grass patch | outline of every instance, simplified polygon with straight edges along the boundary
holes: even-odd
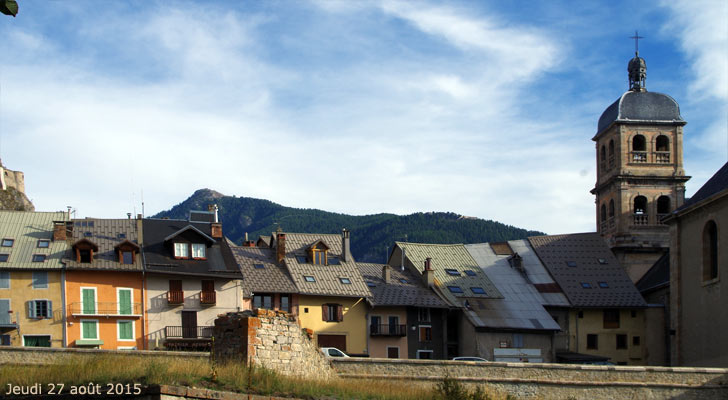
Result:
[[[239,363],[216,364],[214,373],[208,360],[179,358],[173,360],[128,355],[97,355],[92,357],[75,358],[58,364],[46,365],[5,365],[0,368],[0,387],[7,387],[7,384],[24,385],[62,383],[67,386],[87,384],[91,382],[102,384],[112,383],[152,385],[157,384],[195,387],[244,393],[311,399],[389,399],[395,400],[458,399],[463,397],[449,397],[455,393],[465,396],[467,392],[460,383],[446,380],[446,386],[430,389],[406,382],[396,381],[341,379],[322,381],[283,376],[273,371],[258,367],[249,368]],[[480,389],[475,396],[466,399],[478,399],[499,400],[505,397]]]

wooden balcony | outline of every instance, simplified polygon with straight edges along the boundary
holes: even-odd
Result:
[[[183,304],[184,302],[184,292],[180,290],[178,291],[168,291],[167,294],[167,299],[169,304]]]
[[[200,294],[200,303],[203,304],[207,304],[212,305],[216,304],[216,292],[214,291],[201,291]]]
[[[370,336],[406,336],[407,332],[406,325],[392,325],[382,324],[378,325],[374,324],[370,326]]]

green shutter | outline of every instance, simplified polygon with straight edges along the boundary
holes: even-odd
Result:
[[[96,314],[95,295],[95,289],[82,289],[82,303],[83,301],[82,312],[84,314]]]
[[[133,340],[133,321],[118,321],[119,337],[120,340]]]
[[[96,326],[97,322],[95,321],[81,321],[82,329],[82,339],[98,339],[96,330]]]
[[[125,289],[123,290],[119,290],[119,314],[128,315],[132,314],[131,294],[131,290]]]

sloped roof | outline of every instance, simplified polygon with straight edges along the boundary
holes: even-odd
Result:
[[[553,279],[551,275],[541,262],[527,239],[513,240],[508,242],[513,251],[519,254],[522,259],[522,264],[529,280],[534,287],[540,294],[544,301],[544,306],[569,307],[570,303],[558,285]]]
[[[542,262],[562,289],[572,306],[579,307],[617,308],[622,307],[646,307],[644,300],[624,270],[619,264],[601,236],[597,233],[580,233],[546,236],[536,236],[528,238],[536,253]],[[589,284],[591,288],[583,288],[582,283]],[[607,287],[600,287],[600,282],[606,283]],[[598,259],[604,260],[603,265]],[[570,267],[567,263],[574,265]]]
[[[641,293],[649,292],[658,289],[669,286],[670,282],[669,250],[660,257],[635,285]]]
[[[684,210],[689,208],[700,202],[728,189],[728,161],[682,206],[674,211],[673,214],[677,214]]]
[[[371,294],[360,273],[352,256],[345,261],[341,258],[342,250],[342,236],[338,234],[285,233],[285,264],[292,279],[298,288],[300,294],[331,296],[358,297],[369,297]],[[296,256],[305,256],[308,248],[319,240],[326,244],[328,248],[328,257],[337,256],[340,260],[340,265],[319,265],[299,262]],[[306,282],[304,276],[314,276],[315,282]],[[347,284],[342,283],[340,278],[348,278],[351,283]]]
[[[243,277],[242,285],[245,291],[244,296],[248,297],[250,293],[297,293],[298,290],[289,275],[285,266],[279,266],[275,261],[275,254],[272,249],[256,247],[246,247],[236,246],[229,241],[227,242],[239,267]],[[256,268],[255,265],[262,265],[263,268]]]
[[[371,263],[356,263],[364,279],[368,283],[372,283],[374,287],[368,286],[372,294],[370,301],[374,306],[408,306],[438,308],[446,308],[449,306],[430,289],[423,284],[421,276],[416,276],[407,269],[403,270],[395,267],[390,267],[390,280],[388,284],[384,282],[382,269],[386,265]]]
[[[468,252],[463,244],[426,244],[403,242],[395,242],[395,245],[404,250],[406,258],[420,274],[424,269],[424,263],[427,257],[432,259],[431,266],[434,271],[435,283],[439,288],[442,294],[455,306],[462,306],[464,300],[470,298],[483,299],[503,297],[496,287],[480,268],[477,263]],[[463,293],[454,293],[449,290],[449,286],[461,288]],[[486,294],[473,293],[472,288],[482,288]],[[447,274],[446,269],[457,270],[458,275]],[[475,272],[474,276],[466,275],[466,270]]]
[[[0,262],[0,269],[41,269],[46,270],[63,268],[61,261],[68,248],[68,243],[64,241],[53,241],[54,221],[67,221],[68,215],[64,212],[37,212],[0,210],[0,239],[14,239],[13,247],[0,247],[0,254],[8,254],[8,262]],[[45,262],[32,262],[33,254],[43,254],[47,256]],[[48,248],[39,248],[37,243],[41,239],[50,241]]]
[[[176,237],[189,230],[191,230],[197,233],[209,243],[214,243],[217,241],[196,227],[190,224],[188,224],[182,228],[177,231],[172,233],[163,239],[164,241],[168,241]]]
[[[536,289],[526,279],[520,272],[513,268],[509,262],[510,255],[503,251],[504,246],[492,246],[488,243],[464,245],[466,249],[498,289],[503,296],[503,299],[491,299],[483,301],[483,307],[478,303],[471,307],[484,326],[501,328],[549,330],[560,330],[559,326],[543,307],[544,300]]]
[[[73,248],[69,248],[66,257],[66,264],[68,269],[132,271],[139,271],[143,270],[142,257],[138,252],[132,264],[121,264],[115,247],[126,241],[138,244],[137,220],[131,219],[75,219],[71,221],[73,226],[69,241],[72,245],[79,243],[88,242],[99,247],[94,253],[92,263],[80,263],[76,261]]]
[[[658,92],[638,91],[627,91],[618,99],[608,107],[599,118],[597,135],[609,127],[613,122],[624,123],[671,123],[684,125],[685,123],[680,114],[679,106],[673,98],[667,95]]]

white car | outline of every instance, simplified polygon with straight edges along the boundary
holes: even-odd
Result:
[[[337,358],[341,357],[345,358],[349,358],[350,357],[340,350],[334,347],[323,347],[319,349],[324,355],[325,357],[330,358]]]

